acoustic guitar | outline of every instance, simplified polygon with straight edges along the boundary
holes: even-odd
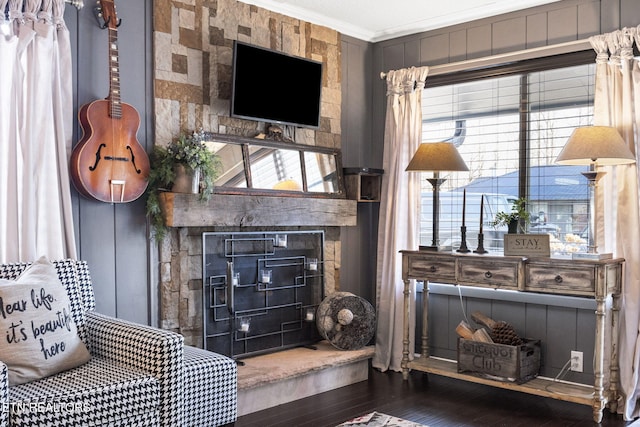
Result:
[[[113,0],[100,0],[103,18],[108,31],[109,73],[109,96],[103,100],[97,100],[82,106],[78,114],[83,133],[82,137],[73,150],[70,160],[70,173],[72,181],[79,193],[86,197],[109,203],[122,203],[134,201],[144,193],[148,183],[149,159],[144,149],[138,141],[136,136],[140,123],[140,117],[135,108],[121,101],[117,32],[118,21]]]

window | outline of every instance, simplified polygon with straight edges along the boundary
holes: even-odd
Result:
[[[502,250],[505,228],[493,228],[490,223],[498,211],[510,212],[513,201],[519,197],[526,197],[531,218],[529,233],[550,233],[553,253],[563,253],[579,250],[585,240],[588,221],[588,181],[579,173],[587,170],[587,166],[559,166],[554,161],[574,128],[592,124],[595,66],[591,58],[580,65],[550,68],[550,64],[528,71],[494,73],[500,76],[482,76],[455,82],[455,76],[449,78],[447,83],[427,87],[423,93],[423,142],[452,141],[469,167],[469,172],[446,172],[439,175],[447,180],[442,184],[439,235],[441,245],[459,248],[463,189],[467,191],[466,222],[468,247],[475,250],[480,224],[479,200],[484,196],[483,228],[485,249],[498,252]],[[422,184],[420,245],[430,245],[432,238],[432,186],[424,179]],[[424,178],[432,174],[425,172]]]

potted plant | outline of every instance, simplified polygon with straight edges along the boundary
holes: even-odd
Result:
[[[511,212],[508,213],[501,211],[497,213],[494,219],[490,224],[495,227],[502,226],[508,226],[508,234],[523,233],[530,219],[530,215],[526,208],[526,198],[519,198],[513,202]]]
[[[200,193],[200,200],[205,201],[211,197],[215,180],[220,172],[221,164],[219,157],[205,145],[206,133],[202,130],[187,133],[183,133],[165,147],[156,144],[150,156],[150,170],[148,179],[146,212],[150,219],[155,236],[160,240],[165,236],[166,230],[160,206],[159,195],[163,191],[186,192]],[[187,179],[195,180],[194,184],[182,184]],[[193,191],[188,190],[193,187]]]

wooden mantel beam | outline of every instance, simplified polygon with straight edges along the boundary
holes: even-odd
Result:
[[[213,227],[217,226],[254,227],[289,226],[355,226],[357,217],[357,204],[356,200],[340,199],[307,198],[272,196],[261,196],[214,194],[209,201],[200,201],[197,194],[172,193],[168,192],[160,194],[161,205],[165,219],[165,224],[170,227]]]

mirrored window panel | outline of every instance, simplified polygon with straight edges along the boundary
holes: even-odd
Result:
[[[204,142],[212,151],[218,155],[222,166],[220,174],[214,182],[215,186],[241,188],[247,188],[246,172],[245,172],[242,145],[222,142],[210,141]]]
[[[252,146],[249,147],[252,182],[252,187],[258,189],[288,190],[291,191],[303,191],[303,185],[299,151],[295,150],[276,149],[267,147]]]
[[[260,191],[304,192],[312,193],[316,196],[337,197],[344,197],[342,170],[339,150],[267,140],[220,135],[211,133],[206,144],[219,158],[222,168],[221,173],[214,182],[218,192],[234,191],[234,189],[243,189],[256,193]]]
[[[305,152],[304,157],[306,175],[307,179],[308,191],[312,192],[333,193],[338,191],[338,177],[335,156],[323,153]]]

